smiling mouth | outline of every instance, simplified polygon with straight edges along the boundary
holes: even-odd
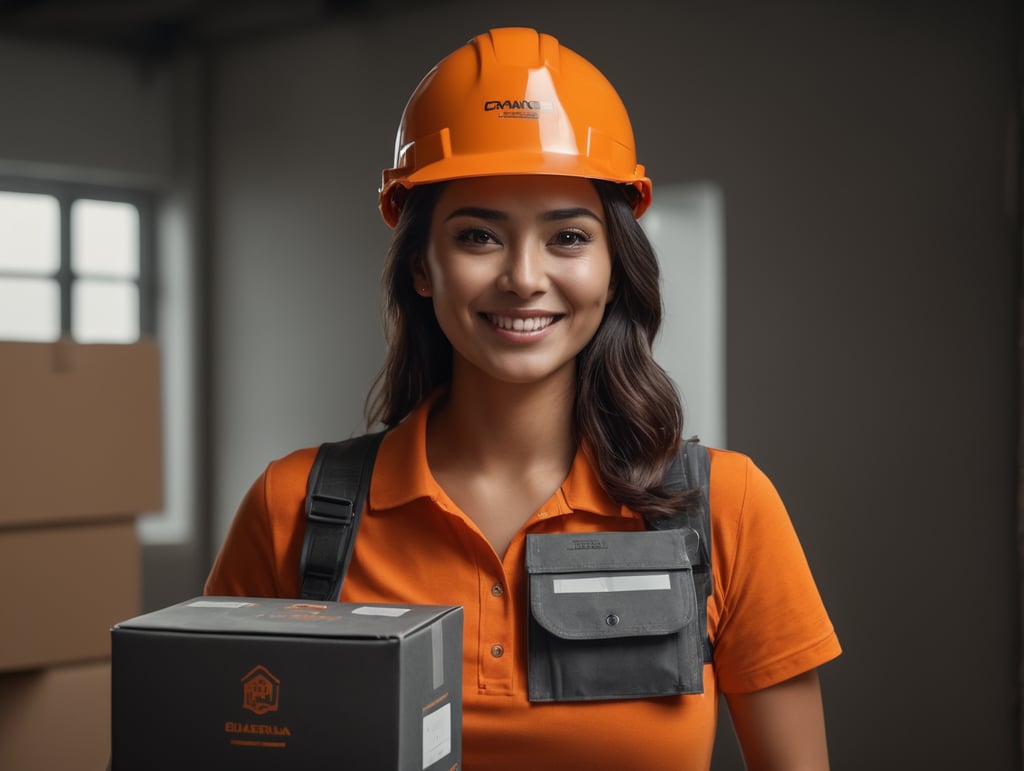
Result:
[[[558,317],[554,315],[533,317],[526,318],[502,316],[494,314],[483,314],[488,321],[503,330],[528,333],[540,331],[548,327],[556,321]]]

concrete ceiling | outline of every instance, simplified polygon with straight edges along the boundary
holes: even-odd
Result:
[[[0,0],[0,35],[99,48],[150,58],[159,58],[184,48],[211,47],[280,34],[299,28],[376,13],[387,6],[380,0]]]

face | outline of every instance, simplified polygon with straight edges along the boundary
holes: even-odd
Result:
[[[420,294],[432,297],[436,319],[453,347],[453,379],[467,373],[510,383],[531,383],[555,378],[574,383],[576,356],[596,333],[611,295],[612,262],[601,200],[592,184],[586,179],[552,176],[500,176],[449,181],[434,208],[425,260],[414,272],[413,279]]]

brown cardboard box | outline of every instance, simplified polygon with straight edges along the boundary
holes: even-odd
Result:
[[[0,769],[7,771],[102,771],[107,767],[110,743],[110,661],[98,661],[78,665],[0,675]]]
[[[140,548],[136,537],[134,517],[122,515],[116,519],[90,523],[48,527],[0,529],[0,604],[4,609],[5,622],[0,637],[0,671],[35,668],[58,663],[110,657],[109,629],[115,623],[140,611]],[[17,768],[0,763],[0,769]]]
[[[114,771],[334,771],[341,768],[381,771],[446,771],[461,767],[461,695],[463,611],[461,607],[383,605],[233,597],[200,597],[119,623],[112,631],[112,767]]]
[[[146,341],[128,345],[85,344],[63,341],[51,344],[0,341],[0,477],[4,494],[0,500],[0,526],[49,523],[103,517],[119,512],[138,513],[162,509],[159,354],[156,342]]]

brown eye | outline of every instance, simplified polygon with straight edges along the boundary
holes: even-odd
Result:
[[[485,230],[477,228],[468,228],[458,232],[455,237],[456,241],[467,244],[482,245],[492,244],[497,242],[493,235]]]
[[[592,239],[583,232],[574,230],[566,230],[558,233],[552,241],[553,245],[564,247],[572,247],[588,243]]]

